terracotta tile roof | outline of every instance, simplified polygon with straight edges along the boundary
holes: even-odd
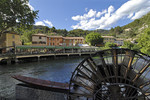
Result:
[[[101,36],[104,38],[116,38],[113,36]]]
[[[62,38],[64,36],[48,36],[46,37],[58,38]]]
[[[82,37],[62,37],[65,39],[85,39]]]

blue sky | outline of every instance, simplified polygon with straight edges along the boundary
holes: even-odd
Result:
[[[66,30],[79,29],[89,30],[100,29],[109,29],[112,27],[118,26],[122,26],[127,24],[138,18],[139,18],[143,15],[144,15],[150,11],[150,0],[30,0],[29,4],[32,9],[35,10],[39,10],[39,15],[38,13],[39,18],[35,21],[35,25],[42,25],[50,27],[54,26],[57,29],[68,29]]]

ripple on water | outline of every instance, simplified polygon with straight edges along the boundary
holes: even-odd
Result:
[[[10,98],[14,97],[15,93],[15,84],[17,84],[20,82],[10,77],[13,75],[18,75],[18,74],[31,77],[54,81],[68,83],[72,74],[71,72],[73,72],[77,65],[82,61],[83,57],[79,58],[77,57],[75,58],[66,58],[56,59],[52,59],[45,61],[35,62],[25,63],[10,65],[0,65],[0,95],[1,97]]]

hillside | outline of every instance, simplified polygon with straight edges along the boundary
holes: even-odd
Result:
[[[150,27],[150,12],[148,13],[142,17],[138,19],[137,19],[130,23],[122,27],[121,27],[123,31],[122,34],[122,36],[126,36],[126,38],[136,38],[142,33],[143,33],[144,30]]]
[[[138,30],[142,29],[141,30],[149,26],[150,26],[150,11],[149,13],[138,19],[137,19],[130,23],[122,27],[124,29],[133,28],[140,29]]]

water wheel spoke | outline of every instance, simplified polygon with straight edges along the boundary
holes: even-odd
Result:
[[[96,82],[91,78],[78,74],[77,73],[77,77],[80,77],[84,79],[88,80],[94,84],[95,86],[96,84]]]
[[[126,51],[126,54],[124,59],[126,63],[124,64],[127,65],[127,69],[125,73],[124,78],[126,78],[130,69],[131,69],[131,65],[135,55],[135,53],[130,51]]]
[[[150,65],[150,61],[144,68],[142,68],[140,72],[136,74],[136,76],[133,80],[134,83],[142,74]]]
[[[83,84],[80,82],[74,81],[72,80],[71,82],[77,85],[86,89],[92,93],[93,93],[93,90],[95,90],[91,87],[87,85]]]
[[[150,58],[145,55],[141,53],[139,53],[133,50],[125,49],[109,49],[107,50],[99,51],[93,55],[85,59],[75,70],[70,81],[70,91],[72,96],[76,96],[75,99],[82,99],[86,100],[90,99],[97,100],[135,100],[139,99],[144,100],[150,96],[150,77],[149,79],[150,70],[149,65],[150,67]]]

